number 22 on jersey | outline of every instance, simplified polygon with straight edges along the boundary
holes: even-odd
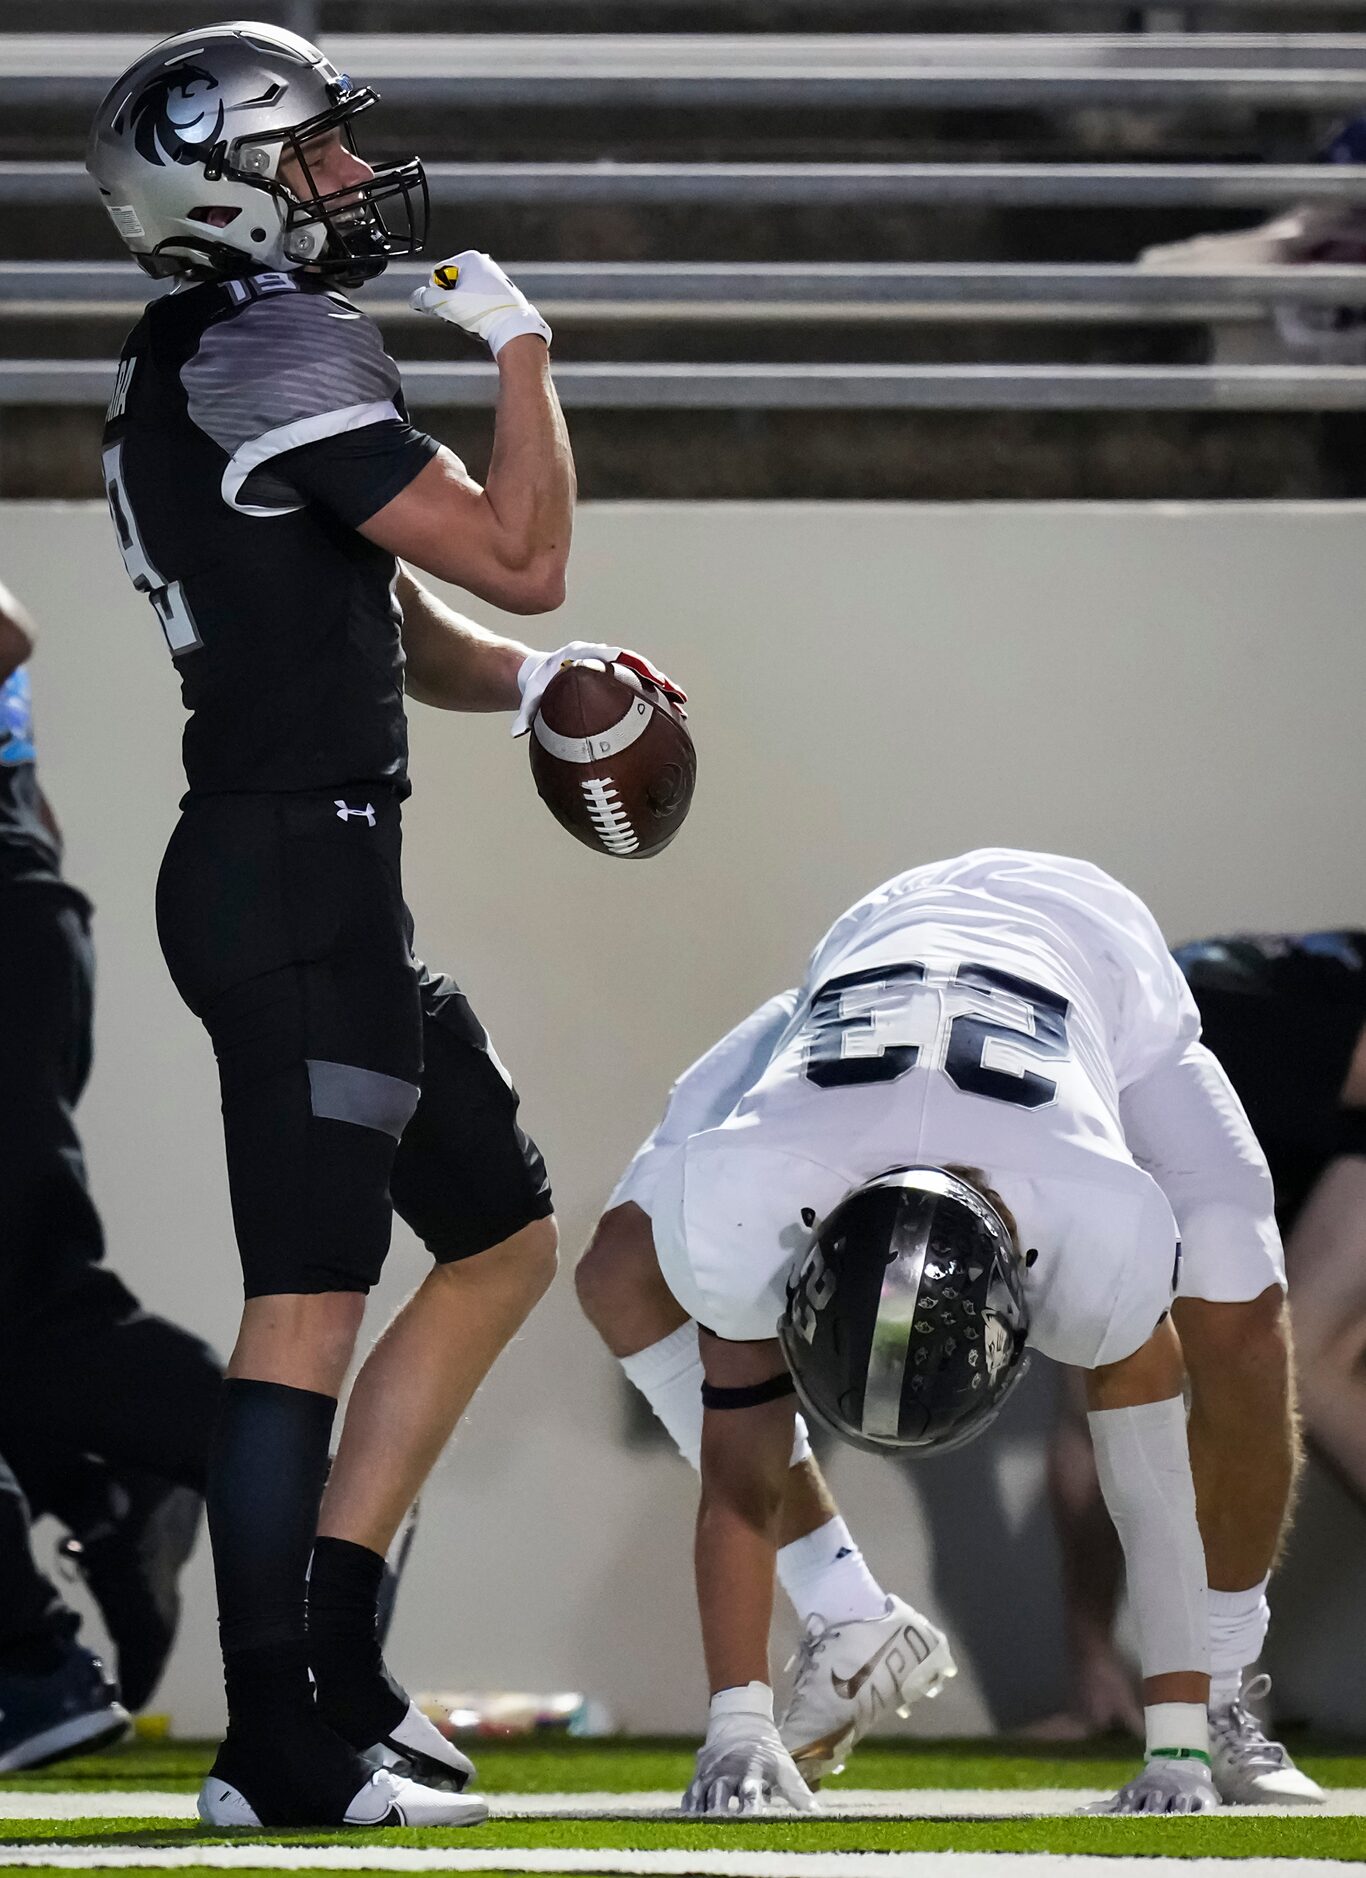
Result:
[[[1066,1059],[1068,1001],[1054,991],[990,966],[963,963],[950,973],[910,962],[849,973],[829,981],[815,996],[803,1034],[805,1076],[821,1088],[893,1082],[916,1066],[942,1070],[960,1090],[1029,1109],[1054,1101],[1058,1083],[1029,1064]],[[914,995],[920,986],[940,992],[937,1000]]]

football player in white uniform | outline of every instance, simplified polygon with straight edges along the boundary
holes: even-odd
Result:
[[[791,1394],[847,1439],[881,1452],[941,1451],[982,1431],[1019,1377],[1025,1342],[1086,1371],[1091,1428],[1107,1505],[1121,1536],[1140,1643],[1147,1737],[1145,1766],[1106,1806],[1114,1812],[1193,1812],[1233,1797],[1322,1798],[1303,1775],[1300,1793],[1250,1794],[1238,1768],[1210,1762],[1209,1683],[1256,1660],[1268,1620],[1265,1593],[1297,1466],[1282,1255],[1266,1164],[1225,1075],[1198,1039],[1199,1015],[1151,914],[1132,893],[1084,861],[988,849],[900,874],[842,915],[815,950],[802,987],[764,1005],[688,1071],[615,1192],[577,1276],[583,1307],[703,1478],[695,1565],[713,1704],[687,1808],[748,1811],[775,1797],[803,1806],[815,1785],[885,1708],[911,1700],[950,1668],[943,1636],[871,1579],[810,1458]],[[810,1625],[791,1702],[775,1729],[767,1656],[775,1564]]]

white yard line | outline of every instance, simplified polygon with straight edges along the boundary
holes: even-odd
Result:
[[[614,1878],[872,1878],[1059,1878],[1109,1878],[1233,1878],[1228,1860],[1030,1855],[971,1853],[779,1853],[714,1850],[633,1852],[556,1849],[459,1851],[397,1848],[284,1847],[266,1843],[159,1850],[40,1848],[4,1849],[3,1864],[38,1868],[172,1870],[194,1865],[225,1869],[475,1873],[494,1871],[533,1874],[609,1874]],[[1338,1861],[1252,1858],[1237,1861],[1237,1878],[1343,1878],[1344,1864]]]
[[[822,1796],[822,1813],[829,1818],[1000,1818],[1065,1816],[1106,1795],[1101,1789],[927,1789],[902,1790],[833,1790]],[[0,1791],[0,1820],[152,1817],[172,1821],[189,1821],[195,1818],[195,1796],[164,1792],[123,1792],[104,1790]],[[677,1817],[678,1794],[671,1789],[653,1792],[539,1793],[494,1793],[486,1796],[495,1818]],[[1330,1789],[1323,1808],[1256,1808],[1256,1816],[1366,1816],[1366,1789]]]
[[[1008,1819],[1022,1817],[1063,1817],[1110,1796],[1112,1789],[935,1789],[885,1790],[834,1789],[821,1795],[821,1815],[830,1818],[906,1819]],[[496,1817],[679,1817],[676,1793],[660,1791],[631,1793],[493,1794],[485,1796]],[[1288,1806],[1256,1808],[1256,1816],[1357,1816],[1366,1814],[1366,1789],[1330,1789],[1325,1806],[1308,1809]],[[1240,1816],[1248,1817],[1251,1809],[1239,1809]]]

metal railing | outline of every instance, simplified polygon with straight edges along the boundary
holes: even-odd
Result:
[[[891,263],[513,263],[509,272],[552,321],[577,316],[623,323],[685,318],[708,321],[1020,317],[1083,320],[1116,318],[1210,320],[1287,303],[1366,306],[1366,266],[1290,266],[1217,272],[1102,265]],[[158,288],[132,268],[118,263],[0,262],[0,310],[15,317],[134,315]],[[360,295],[367,311],[409,318],[408,295],[428,277],[422,265],[395,264]]]
[[[442,107],[647,105],[761,107],[834,105],[1041,108],[1112,104],[1135,106],[1219,101],[1271,105],[1350,107],[1366,93],[1366,35],[1310,36],[1242,35],[1048,36],[786,35],[466,35],[389,34],[329,36],[327,50],[339,64],[381,87],[391,102]],[[146,48],[141,35],[0,35],[0,103],[88,105]]]
[[[1366,167],[1303,165],[1117,163],[674,163],[602,161],[489,164],[432,162],[425,166],[434,203],[443,206],[506,204],[709,204],[725,206],[902,205],[968,204],[991,207],[1212,207],[1262,209],[1293,202],[1366,204]],[[0,205],[97,205],[98,199],[82,164],[72,161],[0,161]]]
[[[768,409],[1293,411],[1366,409],[1366,367],[1176,367],[925,365],[571,364],[558,365],[555,380],[566,407],[585,409]],[[0,362],[0,404],[97,408],[107,401],[114,382],[114,361],[31,360]],[[405,390],[414,410],[493,405],[498,377],[492,366],[418,363],[404,367]]]

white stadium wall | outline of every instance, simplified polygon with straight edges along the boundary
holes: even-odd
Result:
[[[668,854],[642,867],[590,855],[551,823],[502,720],[450,719],[415,706],[406,871],[423,956],[460,977],[512,1068],[556,1181],[566,1260],[559,1284],[485,1389],[430,1486],[392,1643],[396,1668],[414,1686],[588,1689],[632,1730],[695,1729],[705,1700],[690,1589],[691,1477],[659,1448],[626,1445],[624,1386],[577,1314],[568,1272],[602,1198],[682,1065],[756,1001],[792,981],[826,922],[873,883],[908,864],[986,843],[1081,853],[1143,893],[1173,940],[1224,929],[1366,922],[1361,814],[1366,795],[1366,513],[1350,506],[616,505],[581,512],[567,608],[531,632],[638,644],[690,688],[701,775],[691,822]],[[170,986],[154,939],[152,886],[180,792],[178,688],[151,609],[127,585],[104,513],[92,505],[0,507],[0,574],[30,603],[44,634],[33,669],[42,774],[69,835],[69,871],[94,897],[100,974],[96,1066],[81,1122],[112,1258],[147,1301],[227,1347],[238,1299],[210,1048]],[[1058,1618],[1039,1466],[1050,1379],[1038,1374],[994,1441],[909,1475],[849,1451],[831,1457],[832,1476],[870,1560],[894,1586],[962,1619],[990,1659],[910,1724],[924,1732],[984,1729],[988,1681],[1010,1720],[1036,1713],[1062,1693]],[[1366,1727],[1359,1663],[1366,1638],[1366,1522],[1322,1481],[1312,1489],[1280,1597],[1275,1667],[1286,1711]],[[209,1732],[218,1721],[211,1577],[203,1545],[192,1565],[184,1633],[160,1700],[179,1732]],[[401,1230],[372,1325],[422,1269],[421,1253]]]

